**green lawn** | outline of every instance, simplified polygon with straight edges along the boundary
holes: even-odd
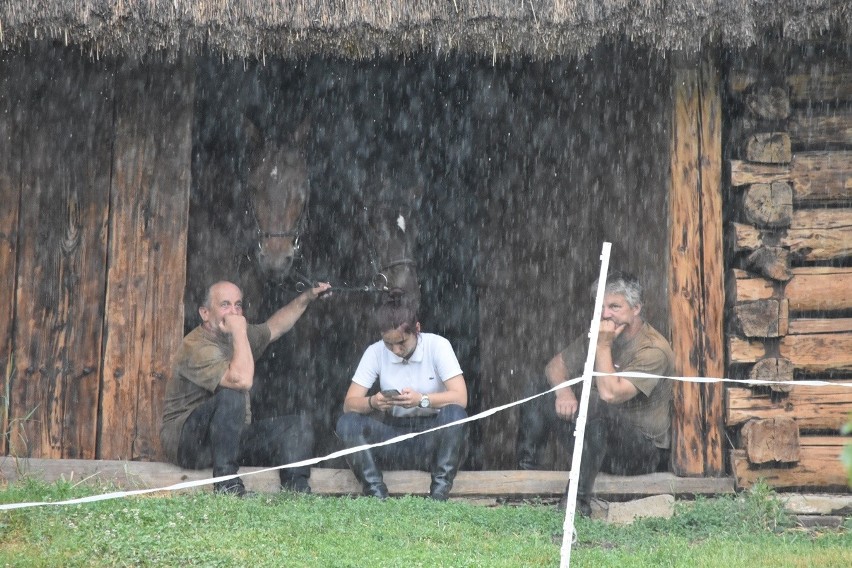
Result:
[[[0,512],[0,566],[280,566],[379,567],[384,566],[511,567],[559,566],[563,515],[552,506],[528,504],[487,507],[460,502],[438,503],[414,496],[380,502],[374,499],[279,495],[257,495],[244,500],[203,493],[138,497],[75,505],[51,506]],[[580,518],[577,522],[578,541],[572,547],[571,565],[580,567],[717,566],[731,567],[852,566],[852,520],[837,530],[807,530],[798,528],[770,492],[762,488],[742,496],[679,502],[674,519],[646,519],[624,528]],[[57,501],[109,490],[73,487],[65,483],[48,485],[27,481],[0,491],[0,502]]]

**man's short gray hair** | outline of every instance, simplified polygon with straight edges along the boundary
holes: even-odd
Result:
[[[643,304],[643,288],[637,277],[630,273],[622,271],[616,271],[608,273],[605,291],[608,294],[619,294],[623,295],[630,306],[634,308]],[[592,287],[592,292],[594,296],[597,291],[598,281],[596,280]]]

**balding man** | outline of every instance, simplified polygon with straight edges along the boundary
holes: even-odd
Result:
[[[233,282],[221,281],[210,286],[199,312],[203,323],[185,336],[174,361],[173,372],[166,386],[162,426],[160,433],[161,444],[168,460],[184,468],[197,469],[212,467],[214,478],[236,474],[241,465],[274,466],[311,458],[314,431],[306,415],[288,415],[252,422],[249,392],[254,383],[255,363],[269,344],[291,330],[311,302],[330,288],[330,284],[322,283],[304,292],[275,313],[263,324],[249,324],[243,314],[243,293]],[[309,493],[309,467],[279,470],[281,485],[286,490]],[[243,497],[246,493],[242,480],[238,477],[213,484],[215,492]]]

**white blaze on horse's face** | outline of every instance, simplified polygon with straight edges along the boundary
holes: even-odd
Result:
[[[406,222],[404,216],[400,213],[397,219],[397,225],[404,233],[406,229]]]

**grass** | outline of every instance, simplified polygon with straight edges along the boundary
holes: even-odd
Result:
[[[51,506],[0,512],[0,566],[205,566],[382,567],[386,566],[491,567],[559,566],[563,515],[552,506],[531,504],[488,507],[460,502],[438,503],[414,496],[381,502],[373,499],[260,494],[244,500],[199,492],[174,495],[137,497],[75,505]],[[852,520],[837,530],[812,531],[798,528],[771,491],[761,487],[740,496],[679,502],[672,519],[645,519],[624,527],[586,519],[577,519],[578,541],[572,546],[571,565],[579,567],[718,566],[733,567],[852,566]],[[25,480],[0,492],[0,502],[58,501],[112,490],[57,483],[50,485]]]

